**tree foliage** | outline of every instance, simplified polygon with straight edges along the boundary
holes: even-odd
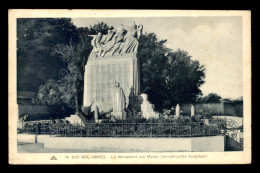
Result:
[[[46,19],[38,19],[36,20],[22,21],[19,28],[23,31],[18,31],[20,40],[18,38],[18,50],[20,58],[26,58],[20,63],[29,63],[24,67],[32,67],[34,63],[38,63],[30,73],[31,75],[38,67],[39,71],[34,74],[39,82],[34,85],[39,87],[37,100],[35,101],[52,105],[65,105],[78,111],[82,104],[83,96],[83,85],[84,67],[87,61],[89,55],[92,49],[91,42],[92,37],[87,35],[95,35],[99,32],[106,35],[108,30],[113,28],[102,22],[89,27],[79,28],[72,26],[71,21],[66,19],[54,19],[50,21]],[[178,49],[174,51],[165,46],[167,40],[159,40],[154,33],[145,33],[140,37],[138,51],[138,57],[140,61],[141,92],[149,95],[149,99],[155,106],[156,110],[160,110],[170,108],[178,103],[193,103],[201,94],[200,86],[204,83],[205,73],[205,68],[197,61],[192,60],[188,52]],[[30,25],[30,32],[20,27]],[[25,86],[24,78],[20,81],[20,86]],[[30,36],[23,36],[27,34],[36,35],[36,37]],[[22,69],[19,73],[24,73]],[[35,32],[33,27],[35,24]],[[32,39],[33,43],[29,43]],[[28,50],[29,47],[33,51]],[[42,50],[42,54],[38,55]],[[40,70],[44,66],[44,70]],[[49,65],[44,65],[45,62]]]
[[[17,20],[17,68],[18,90],[33,91],[37,91],[40,85],[44,83],[49,79],[58,79],[58,73],[59,69],[65,67],[65,64],[61,60],[59,55],[55,53],[54,49],[57,44],[67,44],[71,41],[76,42],[78,38],[77,37],[76,27],[72,24],[71,19],[48,18],[49,19],[41,18],[22,18]]]
[[[138,53],[138,57],[140,61],[141,81],[141,91],[149,95],[149,100],[155,105],[156,109],[160,111],[165,108],[170,108],[178,103],[191,103],[196,101],[196,98],[202,94],[200,88],[200,87],[204,82],[205,74],[205,70],[204,66],[197,61],[191,60],[191,56],[185,51],[178,49],[174,51],[165,47],[166,40],[158,40],[154,33],[145,34],[141,36],[140,41]]]
[[[81,108],[83,101],[84,67],[87,61],[89,55],[92,49],[91,42],[92,37],[87,36],[90,35],[97,34],[97,32],[105,33],[109,28],[105,23],[100,23],[97,25],[92,26],[89,28],[79,28],[77,31],[79,40],[76,42],[71,42],[68,44],[60,44],[56,45],[54,50],[56,54],[60,55],[61,59],[67,66],[59,70],[59,79],[55,81],[51,80],[40,86],[37,98],[35,102],[41,103],[45,103],[51,105],[59,105],[63,106],[65,105],[75,110],[78,115],[82,118],[83,122],[87,122],[87,117],[82,113]]]

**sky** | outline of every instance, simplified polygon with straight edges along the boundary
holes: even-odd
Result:
[[[134,22],[143,25],[143,32],[151,33],[155,33],[159,39],[167,39],[166,47],[170,48],[173,50],[180,49],[188,51],[193,60],[197,60],[206,67],[206,74],[205,83],[200,87],[204,96],[210,93],[217,93],[223,98],[228,98],[235,99],[243,95],[243,67],[242,63],[243,59],[242,53],[242,17],[236,16],[231,16],[223,17],[157,17],[141,18],[143,17],[131,18],[127,17],[121,18],[72,18],[73,23],[78,27],[88,27],[102,21],[106,23],[110,26],[115,26],[119,24],[129,25]]]

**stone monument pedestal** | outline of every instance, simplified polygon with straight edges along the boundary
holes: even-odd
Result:
[[[129,96],[131,92],[131,87],[134,93],[133,94],[137,96],[139,91],[140,86],[139,77],[138,60],[136,57],[136,53],[132,52],[133,53],[126,53],[122,55],[117,55],[101,57],[97,57],[97,55],[92,52],[90,56],[86,66],[85,65],[84,84],[84,89],[83,106],[90,106],[93,102],[93,107],[97,106],[100,112],[108,112],[112,110],[113,106],[113,95],[114,85],[115,81],[119,82],[122,89],[124,93],[126,102],[126,108],[129,104]]]

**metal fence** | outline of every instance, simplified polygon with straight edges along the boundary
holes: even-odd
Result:
[[[116,123],[91,123],[84,125],[78,124],[74,125],[66,123],[53,123],[50,121],[44,121],[40,122],[24,122],[20,133],[41,134],[45,134],[62,136],[69,137],[184,137],[207,136],[212,136],[219,135],[223,133],[223,125],[219,124],[212,124],[206,125],[203,123],[195,123],[191,122],[186,125],[182,126],[174,123]]]

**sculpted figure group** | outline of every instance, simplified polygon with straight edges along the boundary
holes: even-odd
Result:
[[[93,38],[92,43],[93,48],[92,52],[97,54],[97,57],[111,56],[116,55],[121,55],[127,53],[133,52],[137,52],[138,45],[138,41],[142,33],[143,27],[142,25],[138,25],[138,27],[135,23],[129,26],[120,25],[116,27],[116,28],[112,30],[108,30],[108,34],[107,35],[103,35],[100,33]]]

